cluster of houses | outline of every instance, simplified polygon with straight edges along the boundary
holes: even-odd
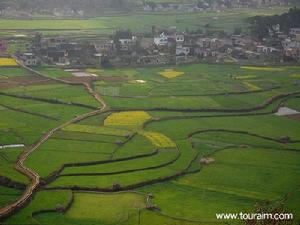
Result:
[[[80,66],[85,65],[95,65],[100,64],[100,54],[97,58],[97,51],[95,45],[87,43],[81,43],[73,42],[63,37],[52,37],[50,38],[41,38],[37,41],[34,42],[32,48],[27,52],[17,52],[16,55],[23,64],[27,66],[37,66],[43,63],[50,65],[52,64],[65,66],[68,65],[76,65]]]
[[[300,28],[291,28],[290,31],[289,36],[283,36],[281,43],[282,43],[283,53],[286,59],[300,61]]]
[[[283,34],[280,30],[280,28],[272,29],[276,34],[270,32],[270,37],[260,42],[248,35],[223,35],[220,37],[210,35],[180,32],[174,27],[161,30],[151,37],[146,37],[142,34],[134,34],[129,31],[119,31],[114,36],[86,42],[79,42],[63,37],[53,37],[49,38],[37,37],[33,43],[33,46],[29,52],[22,53],[18,53],[17,56],[26,66],[36,66],[42,63],[77,67],[92,66],[114,67],[125,66],[150,66],[170,64],[178,64],[198,62],[223,63],[261,63],[269,62],[273,63],[296,62],[300,62],[300,28],[292,28],[288,34]],[[270,45],[270,39],[275,40],[276,45]]]

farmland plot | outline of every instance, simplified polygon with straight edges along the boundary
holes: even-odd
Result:
[[[98,161],[108,159],[110,155],[116,147],[116,145],[112,143],[98,143],[82,141],[74,140],[67,140],[51,139],[41,146],[40,149],[30,156],[26,162],[29,167],[33,168],[38,171],[41,176],[45,177],[56,170],[60,169],[61,166],[67,163],[83,162],[92,161]]]
[[[4,67],[7,66],[5,67],[13,66],[17,66],[17,65],[16,61],[12,58],[0,58],[0,67]]]
[[[129,112],[124,112],[114,113],[107,117],[104,122],[104,125],[109,126],[121,126],[119,127],[125,126],[134,127],[143,125],[144,123],[150,119],[151,119],[151,116],[147,113],[143,111],[133,111]]]
[[[15,201],[19,196],[22,193],[20,192],[22,191],[11,188],[9,188],[2,186],[0,186],[0,207],[2,207],[10,203]]]
[[[233,65],[200,65],[174,66],[173,71],[184,73],[169,79],[159,74],[169,68],[109,69],[92,69],[88,70],[106,78],[96,82],[95,89],[101,95],[108,106],[107,110],[76,122],[65,125],[58,130],[25,160],[25,164],[39,174],[43,180],[42,187],[56,190],[39,190],[32,202],[18,213],[7,220],[7,224],[79,225],[83,224],[98,225],[99,221],[104,224],[145,225],[177,224],[182,225],[204,225],[227,224],[229,221],[217,221],[214,214],[220,212],[256,212],[256,207],[265,207],[266,211],[282,202],[282,209],[296,214],[295,225],[299,223],[299,190],[300,130],[299,121],[286,117],[275,116],[274,113],[281,104],[299,111],[297,76],[292,75],[300,73],[300,67],[241,67]],[[43,133],[71,118],[93,110],[89,108],[41,103],[33,100],[4,96],[0,96],[0,101],[10,107],[16,105],[21,109],[54,117],[60,117],[58,121],[8,109],[3,106],[0,110],[0,116],[5,116],[6,120],[0,122],[0,141],[4,143],[23,143],[27,146],[37,141]],[[56,84],[50,84],[7,89],[7,93],[24,93],[31,96],[47,98],[57,98],[67,101],[73,101],[92,106],[99,106],[82,88]],[[14,164],[13,160],[1,165],[6,176],[18,181],[22,181],[22,176],[11,169]],[[22,149],[4,153],[14,160]],[[61,213],[71,196],[75,197],[68,209]],[[118,96],[110,93],[108,87],[119,88]],[[44,209],[52,209],[51,211],[35,213]],[[2,202],[14,201],[6,197]],[[100,191],[120,193],[95,193]],[[153,208],[161,210],[147,210]]]

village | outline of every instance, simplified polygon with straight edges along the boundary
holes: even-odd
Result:
[[[27,45],[22,51],[18,50],[14,55],[27,66],[52,65],[78,67],[92,66],[97,67],[125,67],[127,66],[138,67],[166,65],[174,65],[192,63],[228,63],[251,64],[261,65],[278,63],[285,64],[292,64],[300,61],[300,28],[291,28],[288,33],[282,32],[278,24],[268,31],[268,37],[260,41],[248,34],[239,33],[238,31],[230,35],[222,33],[205,34],[194,32],[180,32],[174,27],[159,30],[154,27],[152,29],[152,34],[136,34],[128,30],[118,30],[110,37],[94,40],[77,41],[63,36],[48,37],[44,37],[39,33],[35,34],[31,43]],[[8,42],[5,39],[0,42],[0,48],[2,56],[6,54]],[[15,42],[19,40],[9,40]]]

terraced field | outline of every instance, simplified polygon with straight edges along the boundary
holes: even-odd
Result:
[[[186,29],[192,30],[201,29],[205,29],[205,25],[209,23],[212,29],[217,30],[223,29],[227,32],[232,32],[237,27],[243,27],[246,31],[247,25],[246,18],[257,15],[268,15],[281,14],[289,9],[285,7],[263,7],[255,10],[249,9],[230,9],[219,12],[213,11],[202,13],[204,12],[186,13],[167,12],[161,13],[130,12],[127,14],[120,14],[84,19],[59,19],[47,18],[25,19],[8,19],[2,18],[0,21],[0,29],[3,35],[22,34],[26,34],[33,30],[42,32],[46,35],[53,34],[58,34],[93,37],[93,35],[106,34],[111,34],[117,29],[123,28],[125,27],[134,31],[135,32],[148,32],[154,24],[164,28],[176,25],[175,26],[182,31]]]
[[[8,86],[0,88],[0,116],[6,120],[0,120],[0,207],[9,206],[18,200],[24,191],[26,184],[29,188],[33,181],[13,167],[21,161],[19,156],[33,149],[24,162],[24,166],[38,175],[38,185],[27,204],[8,217],[2,219],[4,224],[65,225],[109,225],[113,224],[130,225],[183,225],[248,224],[244,221],[235,220],[229,221],[216,219],[216,213],[257,212],[261,210],[268,212],[290,212],[294,214],[291,224],[297,225],[300,221],[300,126],[299,115],[275,115],[279,108],[284,106],[300,112],[300,76],[300,67],[241,67],[233,65],[213,65],[199,64],[174,67],[126,69],[88,70],[100,75],[98,80],[74,84],[68,80],[68,75],[59,71],[44,68],[39,71],[45,75],[46,82],[28,83],[22,87]],[[15,82],[21,79],[31,79],[38,76],[20,68],[3,72],[10,76],[1,80],[9,82],[12,76]],[[13,147],[22,143],[25,147]]]

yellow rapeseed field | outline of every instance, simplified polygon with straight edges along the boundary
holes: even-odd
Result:
[[[131,132],[127,130],[124,130],[110,127],[98,126],[83,125],[77,124],[71,124],[67,126],[62,128],[63,131],[76,132],[88,133],[97,134],[109,135],[118,136],[126,136],[131,134]]]
[[[236,79],[250,79],[255,78],[258,76],[252,75],[247,75],[245,76],[235,76]]]
[[[249,82],[245,82],[247,81],[243,82],[243,83],[247,88],[248,90],[252,91],[256,91],[261,90],[261,88]]]
[[[174,71],[176,70],[171,69],[167,69],[163,72],[160,72],[159,74],[165,77],[170,79],[173,78],[183,75],[184,75],[184,72]]]
[[[162,148],[172,148],[176,147],[176,144],[169,138],[163,134],[156,132],[140,131],[139,133],[149,139],[152,143],[154,145],[157,147]]]
[[[283,71],[285,70],[284,68],[274,67],[263,67],[247,66],[243,66],[239,68],[243,69],[252,70],[262,71],[277,72]]]
[[[290,77],[295,78],[300,78],[300,74],[291,74]]]
[[[141,111],[130,111],[126,112],[123,112],[113,113],[106,118],[104,122],[104,125],[107,126],[140,126],[144,124],[147,120],[151,119],[151,117],[147,112]]]
[[[0,66],[3,66],[1,67],[6,66],[17,66],[17,65],[16,61],[12,58],[0,58]]]

